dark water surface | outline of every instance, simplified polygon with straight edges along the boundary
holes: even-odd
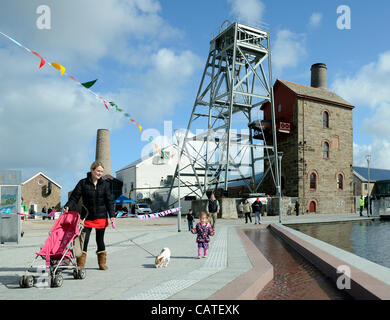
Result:
[[[334,282],[328,278],[281,239],[273,235],[269,229],[253,229],[244,231],[274,268],[274,278],[262,291],[257,298],[260,300],[347,300],[352,298],[343,291],[338,290]]]
[[[328,223],[303,224],[299,225],[287,225],[291,228],[306,234],[312,237],[328,243],[341,249],[348,251],[366,259],[386,267],[390,269],[390,221],[379,221],[381,220],[369,221],[363,221],[336,222]]]

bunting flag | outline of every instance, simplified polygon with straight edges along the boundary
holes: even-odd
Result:
[[[110,110],[108,106],[109,105],[114,108],[118,112],[123,112],[124,110],[118,107],[116,103],[112,102],[107,103],[107,101],[91,90],[89,89],[96,83],[97,79],[90,81],[82,83],[72,76],[66,73],[66,68],[57,62],[49,63],[51,66],[60,71],[61,76],[65,75],[74,81],[82,86],[91,93],[98,99],[104,102],[105,109]],[[28,48],[24,46],[16,40],[0,31],[0,34],[7,38],[15,44],[38,57],[40,60],[39,70],[46,64],[47,59],[43,58],[41,55],[34,51],[32,51]],[[133,119],[131,115],[127,113],[123,113],[124,117],[126,117],[139,128],[138,132],[141,133],[143,127]],[[160,152],[163,157],[164,153],[160,151],[157,145],[155,145],[157,152]],[[152,141],[150,138],[149,140],[151,143]]]
[[[96,83],[97,79],[95,80],[83,83],[81,83],[81,85],[88,89],[90,88]]]
[[[32,51],[32,53],[41,59],[41,60],[40,64],[39,69],[43,67],[42,66],[47,62],[36,52]]]
[[[62,76],[65,72],[66,68],[59,64],[60,63],[53,62],[51,63],[50,63],[53,67],[60,71],[61,75]]]

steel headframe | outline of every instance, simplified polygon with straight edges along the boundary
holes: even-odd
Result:
[[[277,193],[280,193],[275,122],[270,39],[269,32],[235,22],[229,25],[211,40],[209,53],[183,142],[180,147],[179,160],[182,164],[176,168],[168,196],[167,206],[174,205],[170,201],[172,189],[176,187],[175,181],[179,176],[182,189],[182,196],[192,195],[202,199],[208,190],[217,189],[220,185],[227,191],[231,173],[236,171],[246,184],[251,194],[256,192],[261,182],[255,185],[255,163],[268,158],[268,163],[275,166],[275,174],[271,171],[276,187]],[[255,144],[252,135],[252,131],[247,129],[249,134],[237,134],[233,129],[233,120],[242,124],[244,118],[247,124],[253,121],[253,113],[256,109],[258,114],[261,107],[265,102],[270,102],[271,106],[273,141],[273,146],[267,145],[263,130],[263,139]],[[263,155],[255,158],[255,149],[263,150]],[[241,170],[245,167],[249,170],[249,176],[245,174]],[[191,130],[196,130],[196,135],[191,135]],[[245,160],[245,156],[250,159]]]

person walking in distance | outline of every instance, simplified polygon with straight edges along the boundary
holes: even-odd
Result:
[[[299,200],[296,200],[295,205],[296,216],[299,216],[299,209],[300,205],[298,201]]]
[[[194,217],[192,213],[193,210],[191,209],[189,209],[189,211],[186,218],[187,218],[188,226],[189,231],[191,231],[192,228],[193,230],[193,223]]]
[[[208,215],[211,220],[211,225],[213,230],[215,230],[215,226],[220,207],[219,208],[219,203],[217,199],[215,199],[215,197],[213,193],[212,193],[209,200],[208,201],[206,209]]]
[[[104,168],[103,163],[96,161],[92,163],[90,169],[91,171],[87,173],[87,177],[79,181],[72,193],[67,203],[65,204],[63,212],[66,213],[70,209],[74,209],[82,197],[83,204],[88,210],[88,217],[86,210],[83,208],[80,214],[81,218],[85,220],[83,232],[85,232],[85,237],[82,255],[77,260],[77,264],[80,269],[84,269],[86,261],[88,244],[92,228],[95,228],[96,233],[97,253],[98,264],[100,270],[104,270],[108,269],[106,262],[107,253],[105,249],[104,238],[105,229],[108,225],[108,220],[107,213],[108,213],[112,224],[115,223],[114,208],[113,198],[109,182],[102,179]]]
[[[243,207],[243,211],[245,215],[245,223],[248,223],[248,218],[251,224],[252,222],[251,214],[252,212],[252,208],[250,204],[247,199],[244,202]]]
[[[361,196],[359,200],[360,214],[360,216],[363,216],[363,211],[365,203],[363,197]]]
[[[257,224],[261,224],[261,220],[260,220],[262,208],[262,204],[259,198],[259,196],[254,203],[253,201],[252,208],[253,213],[254,211],[255,217],[255,225]]]

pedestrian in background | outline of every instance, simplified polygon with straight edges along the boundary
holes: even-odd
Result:
[[[363,216],[363,211],[365,204],[364,200],[362,196],[362,194],[359,200],[360,214],[360,216]]]
[[[254,203],[253,201],[252,208],[253,213],[254,211],[255,217],[255,225],[257,224],[261,224],[261,218],[260,220],[262,208],[262,204],[259,197],[258,197]]]
[[[212,193],[209,200],[208,200],[206,208],[206,213],[207,211],[208,216],[211,220],[211,225],[213,230],[215,230],[215,226],[217,218],[220,208],[218,200],[216,199],[215,198],[214,194]]]
[[[192,213],[194,211],[191,209],[189,209],[189,211],[186,218],[187,218],[188,226],[189,231],[191,231],[192,228],[193,230],[193,223],[194,217]]]
[[[241,201],[238,206],[238,214],[239,212],[238,216],[239,218],[243,217],[243,213],[244,209],[243,208],[244,206],[242,201]]]
[[[249,222],[248,221],[249,218],[250,222],[251,224],[252,222],[251,214],[252,212],[252,208],[250,204],[247,199],[244,202],[243,207],[243,211],[245,215],[245,223]]]
[[[299,200],[296,200],[295,205],[296,216],[299,216],[299,209],[300,205],[298,201]]]

